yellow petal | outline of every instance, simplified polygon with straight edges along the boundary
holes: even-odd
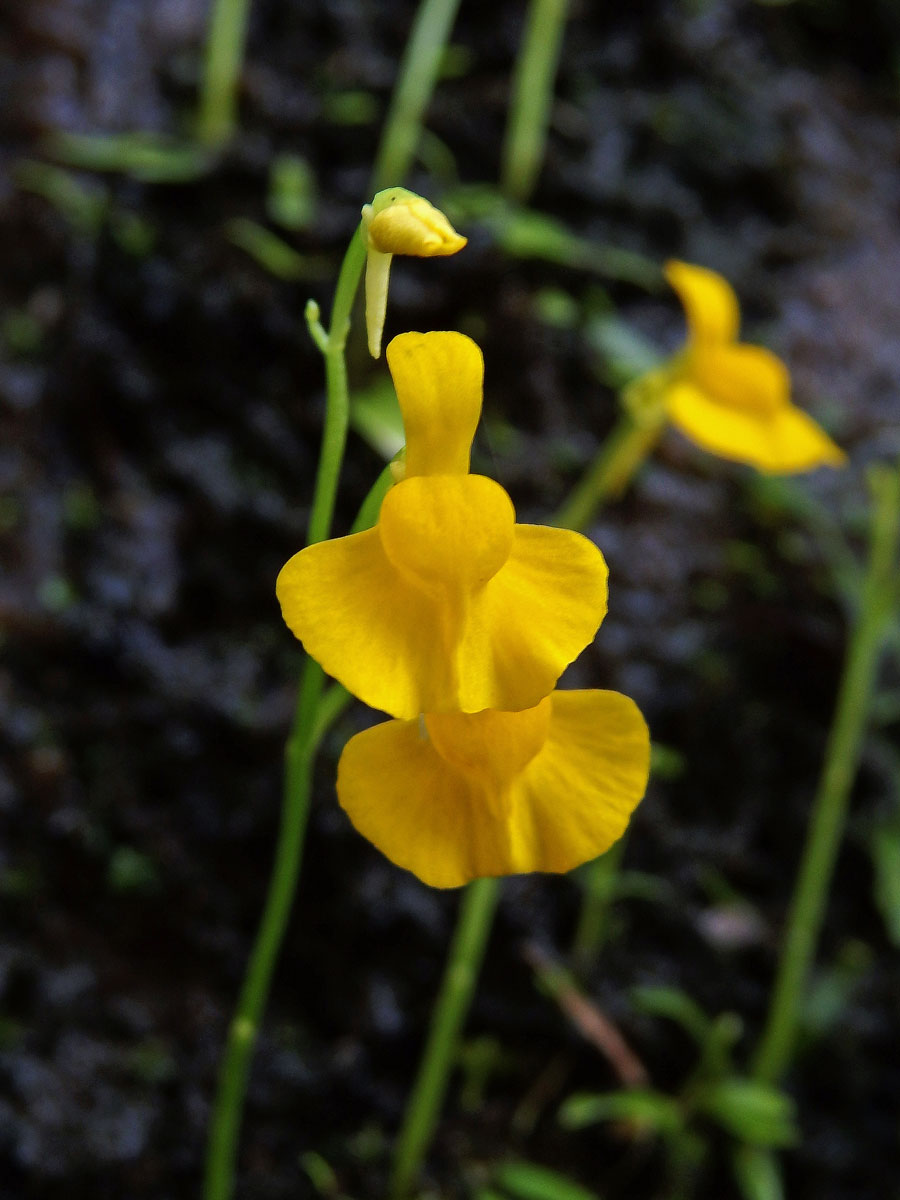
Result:
[[[464,474],[469,471],[470,449],[482,408],[483,359],[480,349],[470,338],[455,332],[413,333],[396,336],[388,345],[386,353],[403,417],[407,441],[406,475]]]
[[[784,363],[775,355],[765,348],[747,344],[733,344],[718,346],[698,345],[689,352],[685,362],[685,375],[697,388],[727,407],[753,413],[770,413],[790,404],[790,377]]]
[[[624,832],[632,813],[645,792],[649,771],[650,742],[646,724],[636,705],[627,697],[612,691],[557,691],[551,696],[552,712],[546,743],[511,786],[510,855],[514,870],[565,872],[604,853]]]
[[[497,482],[480,475],[452,475],[408,478],[388,491],[382,504],[378,527],[386,555],[401,574],[439,599],[456,598],[486,584],[501,568],[513,548],[515,513],[508,495]]]
[[[593,638],[606,609],[606,564],[595,545],[572,531],[531,526],[515,526],[510,555],[491,579],[484,581],[506,549],[512,508],[499,485],[477,476],[409,479],[389,491],[383,506],[384,520],[374,530],[310,546],[293,557],[279,574],[276,589],[286,623],[323,668],[367,704],[406,719],[423,712],[477,712],[487,708],[514,710],[532,707],[551,691],[563,670]],[[451,507],[445,502],[450,492],[469,516],[464,522],[448,511],[447,526],[439,528],[436,514]],[[487,496],[498,501],[488,518]],[[428,538],[428,523],[435,522],[433,541]]]
[[[552,690],[562,672],[592,640],[606,612],[608,568],[597,546],[574,531],[540,526],[516,525],[512,554],[487,587],[472,599],[464,634],[456,653],[460,707],[465,713],[487,708],[517,710],[532,707]]]
[[[428,717],[422,722],[387,721],[348,741],[338,767],[337,796],[356,828],[396,864],[410,870],[433,887],[459,887],[474,878],[532,871],[565,871],[603,852],[622,832],[646,785],[649,763],[649,738],[641,715],[629,699],[611,692],[555,693],[533,711]]]
[[[747,463],[764,472],[777,474],[807,471],[822,465],[841,465],[845,460],[845,455],[810,417],[791,404],[768,413],[757,413],[726,407],[691,384],[682,382],[673,385],[668,394],[667,409],[671,421],[688,437],[703,448],[727,459]]]
[[[387,189],[376,197],[373,205],[366,205],[363,211],[369,245],[382,253],[429,257],[453,255],[467,244],[467,239],[456,232],[444,214],[423,198],[400,189]]]
[[[728,282],[719,274],[711,270],[676,260],[665,263],[664,272],[666,279],[678,295],[685,311],[691,342],[710,344],[732,342],[737,338],[739,323],[739,307],[736,295]]]
[[[486,797],[480,785],[444,763],[417,721],[387,721],[353,737],[345,747],[338,765],[337,790],[339,801],[357,830],[397,865],[413,872],[425,883],[434,887],[459,887],[474,878],[504,873],[508,859],[506,826],[501,798]]]
[[[290,559],[278,576],[276,591],[286,623],[311,656],[329,673],[366,704],[398,716],[414,717],[428,705],[445,708],[455,694],[441,608],[425,592],[406,581],[388,561],[377,529],[312,545]]]

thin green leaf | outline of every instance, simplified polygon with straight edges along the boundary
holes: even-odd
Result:
[[[631,1089],[616,1092],[595,1094],[583,1093],[572,1094],[561,1106],[558,1115],[559,1124],[568,1129],[579,1129],[595,1123],[607,1121],[628,1121],[643,1129],[649,1129],[662,1134],[676,1134],[683,1128],[684,1120],[680,1104],[671,1097],[651,1089]]]
[[[518,1200],[598,1200],[597,1195],[584,1187],[561,1174],[530,1162],[512,1162],[499,1167],[495,1174],[495,1183]]]
[[[769,1084],[734,1076],[719,1081],[703,1093],[697,1107],[719,1125],[743,1141],[753,1145],[767,1147],[787,1147],[796,1144],[799,1139],[799,1132],[796,1125],[794,1102],[789,1096]]]

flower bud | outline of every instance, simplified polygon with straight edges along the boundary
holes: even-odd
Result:
[[[455,253],[466,245],[467,239],[456,233],[444,214],[423,198],[403,188],[396,187],[382,190],[362,210],[362,220],[366,231],[367,253],[366,280],[366,319],[369,350],[374,359],[380,356],[382,335],[386,311],[390,266],[394,254],[424,257],[447,256]]]
[[[383,253],[427,257],[452,255],[464,247],[468,240],[456,232],[444,214],[422,197],[401,188],[391,188],[377,194],[371,205],[366,205],[362,211],[369,248]]]

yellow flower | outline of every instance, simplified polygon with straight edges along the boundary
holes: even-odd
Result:
[[[597,547],[573,531],[516,523],[512,501],[501,486],[486,477],[468,474],[471,443],[481,410],[483,361],[476,343],[456,332],[408,333],[393,339],[387,352],[407,435],[406,477],[386,494],[375,529],[310,546],[295,555],[283,568],[275,585],[286,623],[323,668],[368,705],[404,719],[427,713],[527,709],[549,694],[563,670],[592,639],[606,611],[607,567]]]
[[[427,715],[417,721],[388,721],[358,734],[347,743],[338,766],[337,797],[358,831],[395,863],[434,887],[458,887],[478,877],[538,871],[565,872],[601,854],[620,837],[645,790],[649,767],[649,733],[640,712],[629,698],[611,691],[555,691],[534,708],[521,712]]]
[[[456,233],[444,214],[422,197],[396,186],[377,193],[372,202],[362,208],[362,217],[366,232],[367,250],[366,279],[366,316],[368,343],[372,357],[379,358],[386,310],[390,268],[393,254],[399,254],[424,257],[453,255],[467,244],[467,239]]]
[[[737,298],[726,280],[713,271],[682,262],[668,261],[664,274],[684,305],[688,326],[688,342],[682,355],[677,359],[665,392],[666,415],[683,433],[700,446],[725,458],[748,463],[766,473],[789,473],[805,471],[821,465],[841,465],[846,456],[811,418],[791,403],[789,374],[781,360],[765,348],[738,342],[739,310]]]

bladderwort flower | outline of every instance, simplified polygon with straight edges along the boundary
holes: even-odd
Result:
[[[745,462],[766,473],[799,473],[823,465],[842,465],[846,456],[812,418],[791,403],[789,372],[781,360],[767,348],[738,342],[739,308],[737,297],[728,282],[714,271],[679,261],[669,261],[664,274],[684,305],[688,327],[687,343],[682,353],[661,370],[666,417],[696,444],[724,458]]]
[[[621,837],[645,789],[649,771],[649,735],[643,718],[631,699],[612,691],[554,691],[535,707],[524,711],[428,714],[416,720],[384,722],[352,737],[345,747],[338,766],[337,797],[357,830],[397,865],[411,871],[430,887],[458,887],[476,878],[531,872],[565,872],[603,853]]]
[[[395,254],[423,257],[446,256],[455,254],[467,244],[467,239],[456,232],[444,214],[422,197],[400,187],[392,187],[377,193],[372,202],[362,208],[362,219],[366,230],[367,252],[365,288],[367,337],[370,354],[376,359],[380,357],[382,333],[385,319],[391,262]]]
[[[607,567],[595,544],[571,530],[516,523],[512,500],[496,481],[469,473],[471,444],[482,406],[483,358],[474,341],[455,332],[401,334],[388,345],[387,355],[406,429],[405,478],[387,492],[374,529],[309,546],[291,558],[279,574],[276,589],[285,621],[311,657],[364,703],[398,718],[414,719],[421,713],[475,713],[485,709],[511,711],[532,708],[551,692],[563,670],[591,640],[607,610]]]

